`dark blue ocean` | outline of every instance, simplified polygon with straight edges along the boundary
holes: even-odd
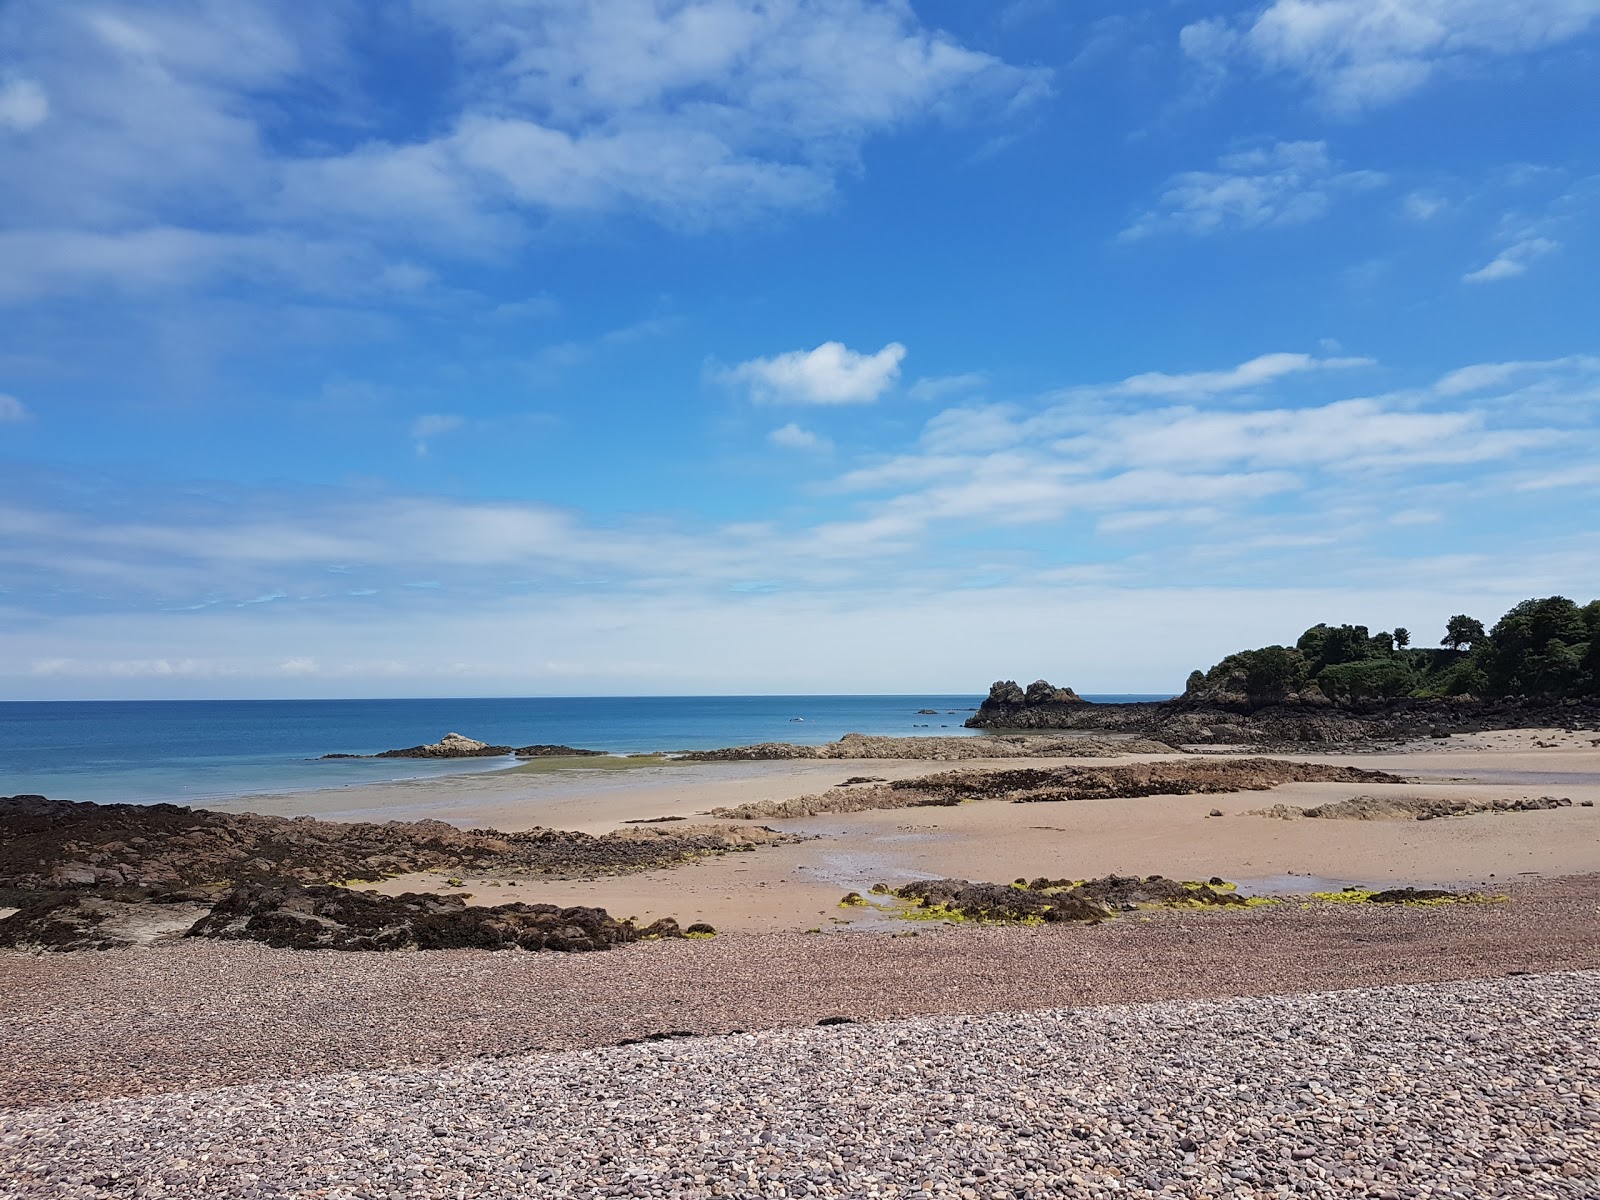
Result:
[[[768,741],[815,743],[834,740],[846,733],[969,736],[962,724],[981,696],[812,696],[478,699],[0,702],[0,795],[36,793],[62,799],[135,802],[185,802],[498,769],[509,763],[498,759],[433,762],[413,760],[318,761],[327,752],[366,754],[433,741],[451,730],[495,744],[550,743],[622,753],[716,748]],[[1093,696],[1099,701],[1164,699],[1150,696]]]

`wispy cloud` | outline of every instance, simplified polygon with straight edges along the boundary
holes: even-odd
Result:
[[[1487,283],[1515,277],[1526,273],[1530,264],[1535,260],[1551,254],[1560,248],[1560,243],[1544,237],[1532,237],[1522,239],[1506,247],[1492,260],[1483,266],[1463,275],[1463,281],[1469,283]]]
[[[1074,589],[1104,589],[1092,610],[1106,629],[1159,597],[1189,606],[1224,583],[1248,582],[1250,603],[1278,598],[1252,618],[1283,620],[1283,596],[1313,577],[1346,588],[1365,578],[1437,599],[1442,589],[1416,562],[1413,529],[1426,522],[1452,605],[1465,603],[1494,540],[1481,518],[1506,506],[1600,484],[1600,357],[1469,364],[1422,384],[1370,395],[1346,390],[1358,361],[1280,353],[1202,372],[1151,371],[1003,405],[957,405],[933,415],[896,455],[832,466],[828,457],[794,459],[817,469],[802,509],[730,524],[593,514],[536,503],[456,499],[374,490],[191,487],[106,493],[87,502],[78,489],[11,480],[0,513],[0,561],[10,590],[0,640],[0,687],[76,689],[142,679],[153,689],[250,688],[389,679],[401,691],[455,678],[466,688],[602,688],[615,677],[664,690],[731,687],[736,673],[708,684],[684,664],[732,661],[801,627],[828,630],[814,688],[861,675],[839,674],[838,639],[869,656],[980,605],[1063,604]],[[1550,576],[1564,590],[1600,589],[1592,537],[1568,504],[1540,520],[1541,534],[1492,549],[1508,602]],[[803,654],[791,668],[763,661],[767,679],[806,691]],[[566,667],[528,656],[559,630]],[[811,431],[795,422],[772,440],[808,450]],[[993,675],[995,646],[982,664],[940,658],[942,667]],[[712,627],[724,649],[702,660],[693,650]],[[1302,624],[1340,614],[1311,606]],[[561,672],[594,666],[587,684]],[[394,645],[420,648],[397,666]]]
[[[1325,142],[1297,140],[1233,153],[1219,158],[1216,170],[1183,172],[1168,180],[1156,205],[1135,219],[1122,233],[1123,240],[1136,240],[1167,232],[1196,235],[1301,224],[1326,216],[1338,196],[1382,186],[1387,178],[1373,171],[1344,171],[1331,159]]]
[[[767,436],[767,440],[773,445],[786,449],[813,451],[831,449],[831,443],[814,432],[806,429],[792,422],[771,431]]]
[[[415,418],[411,424],[410,433],[418,456],[426,456],[429,451],[429,443],[431,439],[460,429],[465,423],[465,419],[457,414],[425,414]]]
[[[1384,0],[1274,0],[1263,10],[1240,19],[1208,18],[1185,27],[1180,38],[1185,51],[1208,72],[1223,73],[1232,62],[1243,61],[1265,70],[1289,73],[1308,82],[1325,108],[1350,115],[1398,101],[1422,88],[1437,72],[1457,64],[1469,67],[1499,57],[1527,53],[1571,39],[1589,29],[1600,15],[1597,0]]]
[[[1261,386],[1293,374],[1374,366],[1374,360],[1362,357],[1333,357],[1319,358],[1301,353],[1274,353],[1260,356],[1227,370],[1194,372],[1182,374],[1150,372],[1129,377],[1107,390],[1115,393],[1133,396],[1205,396],[1237,391]]]
[[[0,423],[13,422],[20,422],[27,419],[30,415],[28,410],[19,399],[12,395],[0,393]]]
[[[983,389],[988,385],[988,376],[981,372],[967,372],[958,374],[942,376],[926,376],[919,379],[906,390],[911,399],[924,402],[938,402]]]
[[[797,349],[770,357],[750,359],[730,368],[715,368],[711,374],[722,383],[747,390],[756,403],[788,403],[818,405],[867,404],[876,401],[897,382],[907,348],[893,341],[872,355],[852,350],[839,342],[829,341],[809,351]]]

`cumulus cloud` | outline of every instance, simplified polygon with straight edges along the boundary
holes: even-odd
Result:
[[[1525,53],[1563,42],[1585,32],[1600,15],[1600,0],[1383,0],[1276,0],[1258,13],[1238,21],[1212,17],[1183,28],[1179,42],[1186,53],[1209,72],[1223,72],[1234,61],[1244,61],[1262,69],[1290,73],[1307,81],[1327,108],[1347,115],[1397,101],[1423,87],[1439,69],[1457,63],[1468,65],[1501,56]]]
[[[67,250],[78,269],[54,273],[0,256],[0,299],[98,286],[102,279],[206,281],[194,263],[271,265],[250,243],[337,243],[358,259],[398,251],[490,260],[566,213],[629,210],[672,226],[702,228],[823,203],[842,173],[857,170],[866,139],[934,116],[1004,115],[1048,91],[1048,71],[1016,67],[922,25],[909,5],[861,0],[784,0],[756,5],[694,0],[665,5],[421,0],[400,18],[387,10],[356,19],[349,5],[288,6],[263,0],[176,0],[163,6],[108,0],[91,6],[28,4],[0,8],[0,42],[15,73],[0,79],[0,206],[21,236],[80,237]],[[358,90],[372,20],[386,26],[379,42],[424,44],[452,67],[450,87],[416,97],[416,127],[343,143],[294,144],[272,136],[284,102],[330,92],[357,129],[371,100]],[[48,122],[52,137],[14,137]]]
[[[781,448],[799,450],[821,450],[831,448],[828,440],[811,431],[791,422],[770,432],[767,436],[769,442]]]
[[[1382,186],[1386,178],[1378,172],[1339,170],[1323,141],[1294,141],[1232,153],[1219,159],[1216,170],[1182,172],[1167,181],[1156,205],[1135,219],[1122,233],[1123,240],[1135,240],[1166,232],[1206,235],[1220,232],[1301,224],[1325,216],[1338,196]]]
[[[0,423],[13,422],[19,422],[27,419],[30,414],[21,401],[14,396],[8,394],[0,393]]]
[[[713,373],[725,384],[746,388],[756,403],[790,403],[820,405],[864,404],[874,402],[896,384],[907,348],[895,341],[872,354],[855,351],[836,341],[827,342],[809,351],[798,349],[767,358],[755,358]]]
[[[1463,283],[1488,283],[1516,277],[1525,274],[1533,260],[1547,256],[1560,248],[1560,243],[1546,237],[1528,237],[1520,240],[1505,248],[1492,260],[1483,266],[1463,275]]]

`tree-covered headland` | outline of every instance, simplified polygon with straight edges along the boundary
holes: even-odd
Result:
[[[1247,698],[1251,704],[1272,704],[1294,696],[1302,702],[1344,704],[1412,698],[1474,697],[1485,700],[1512,697],[1563,698],[1600,696],[1600,599],[1581,606],[1562,595],[1520,602],[1488,629],[1477,619],[1462,614],[1449,619],[1438,648],[1412,647],[1410,631],[1400,628],[1371,634],[1366,626],[1317,624],[1303,633],[1293,646],[1273,645],[1231,654],[1207,671],[1190,674],[1185,695],[1194,700]]]

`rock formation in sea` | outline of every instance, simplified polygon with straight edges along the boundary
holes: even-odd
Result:
[[[508,745],[493,745],[450,731],[437,742],[365,755],[346,753],[331,753],[321,756],[324,760],[365,758],[384,759],[452,759],[515,756],[521,758],[567,757],[604,757],[606,752],[576,748],[564,745],[536,744],[515,748]]]

